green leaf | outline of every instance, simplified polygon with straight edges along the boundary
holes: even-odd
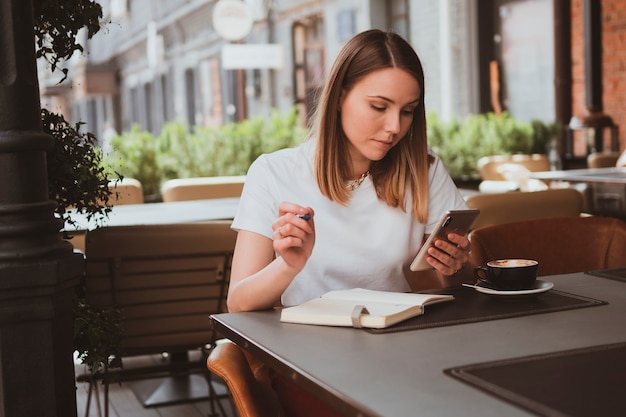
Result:
[[[146,195],[159,196],[161,184],[167,180],[176,178],[245,175],[249,167],[261,154],[296,145],[301,142],[307,133],[306,129],[301,127],[295,108],[284,113],[274,110],[269,117],[256,117],[236,123],[230,123],[219,127],[197,126],[192,129],[177,121],[166,123],[158,137],[142,130],[136,125],[129,131],[113,138],[111,142],[113,151],[104,157],[104,164],[112,171],[118,172],[123,176],[135,178],[141,181]]]
[[[427,131],[429,144],[442,161],[453,178],[479,178],[477,162],[482,156],[497,155],[507,155],[519,153],[527,154],[534,153],[547,153],[549,144],[559,132],[559,126],[555,124],[546,124],[540,121],[534,121],[527,123],[514,118],[509,113],[505,112],[500,117],[493,113],[470,115],[462,121],[454,118],[447,122],[439,119],[436,113],[428,113],[427,118]]]

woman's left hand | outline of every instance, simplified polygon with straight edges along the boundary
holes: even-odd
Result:
[[[468,260],[471,248],[471,243],[467,237],[451,232],[448,236],[449,241],[441,239],[435,239],[434,245],[428,249],[428,253],[427,262],[432,266],[440,273],[444,276],[450,276],[454,275],[460,271]]]

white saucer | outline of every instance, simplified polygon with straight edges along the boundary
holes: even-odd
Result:
[[[482,293],[490,295],[505,296],[527,296],[540,294],[548,291],[553,288],[554,284],[551,282],[537,279],[533,288],[532,289],[516,290],[499,290],[491,288],[482,283],[476,284],[473,288]]]

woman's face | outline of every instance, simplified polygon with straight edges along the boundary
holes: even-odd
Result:
[[[388,68],[372,72],[357,82],[351,90],[343,90],[340,103],[342,129],[349,142],[349,151],[352,161],[353,175],[357,176],[369,169],[371,161],[377,161],[382,159],[392,147],[396,145],[406,134],[410,128],[413,118],[414,109],[418,106],[421,92],[417,80],[406,71],[396,68]]]

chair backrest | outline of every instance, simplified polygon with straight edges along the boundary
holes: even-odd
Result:
[[[240,197],[245,180],[245,176],[218,176],[216,177],[208,177],[186,178],[174,179],[166,181],[161,188],[162,198],[164,202],[219,198]]]
[[[471,256],[476,265],[482,265],[491,260],[511,258],[533,259],[539,261],[539,275],[550,275],[619,267],[626,266],[626,223],[616,218],[591,217],[568,217],[530,220],[497,225],[475,230],[471,236],[472,245]]]
[[[209,325],[208,315],[225,311],[225,300],[230,270],[231,255],[234,249],[236,234],[230,227],[231,221],[212,221],[200,223],[114,227],[104,227],[87,232],[85,254],[86,264],[85,287],[85,297],[92,304],[98,306],[117,306],[121,312],[124,334],[121,347],[122,356],[127,356],[196,349],[214,341],[215,336]]]
[[[272,391],[269,376],[268,369],[256,362],[240,348],[232,342],[218,343],[208,356],[207,363],[207,369],[225,381],[240,417],[262,417],[283,415],[277,401],[276,394]]]
[[[477,167],[482,180],[506,180],[505,176],[499,171],[499,167],[506,164],[520,165],[532,172],[546,171],[550,170],[550,164],[548,156],[544,154],[534,154],[530,155],[522,154],[517,154],[515,155],[496,155],[481,157],[477,162]]]
[[[587,157],[587,164],[588,168],[598,168],[615,167],[620,155],[620,152],[592,152]]]
[[[583,207],[583,195],[578,190],[571,188],[564,188],[530,192],[481,193],[468,196],[466,200],[468,207],[478,209],[482,211],[471,227],[475,230],[482,227],[528,219],[559,217],[569,216],[573,217],[581,215]]]
[[[207,360],[207,368],[226,382],[235,404],[240,417],[288,416],[293,417],[339,417],[343,415],[297,385],[292,381],[271,369],[233,343],[227,342],[217,345],[211,352]]]
[[[109,205],[140,204],[144,204],[144,197],[142,185],[139,180],[132,178],[124,178],[121,180],[113,180],[109,182],[108,187],[112,193],[108,202]]]

